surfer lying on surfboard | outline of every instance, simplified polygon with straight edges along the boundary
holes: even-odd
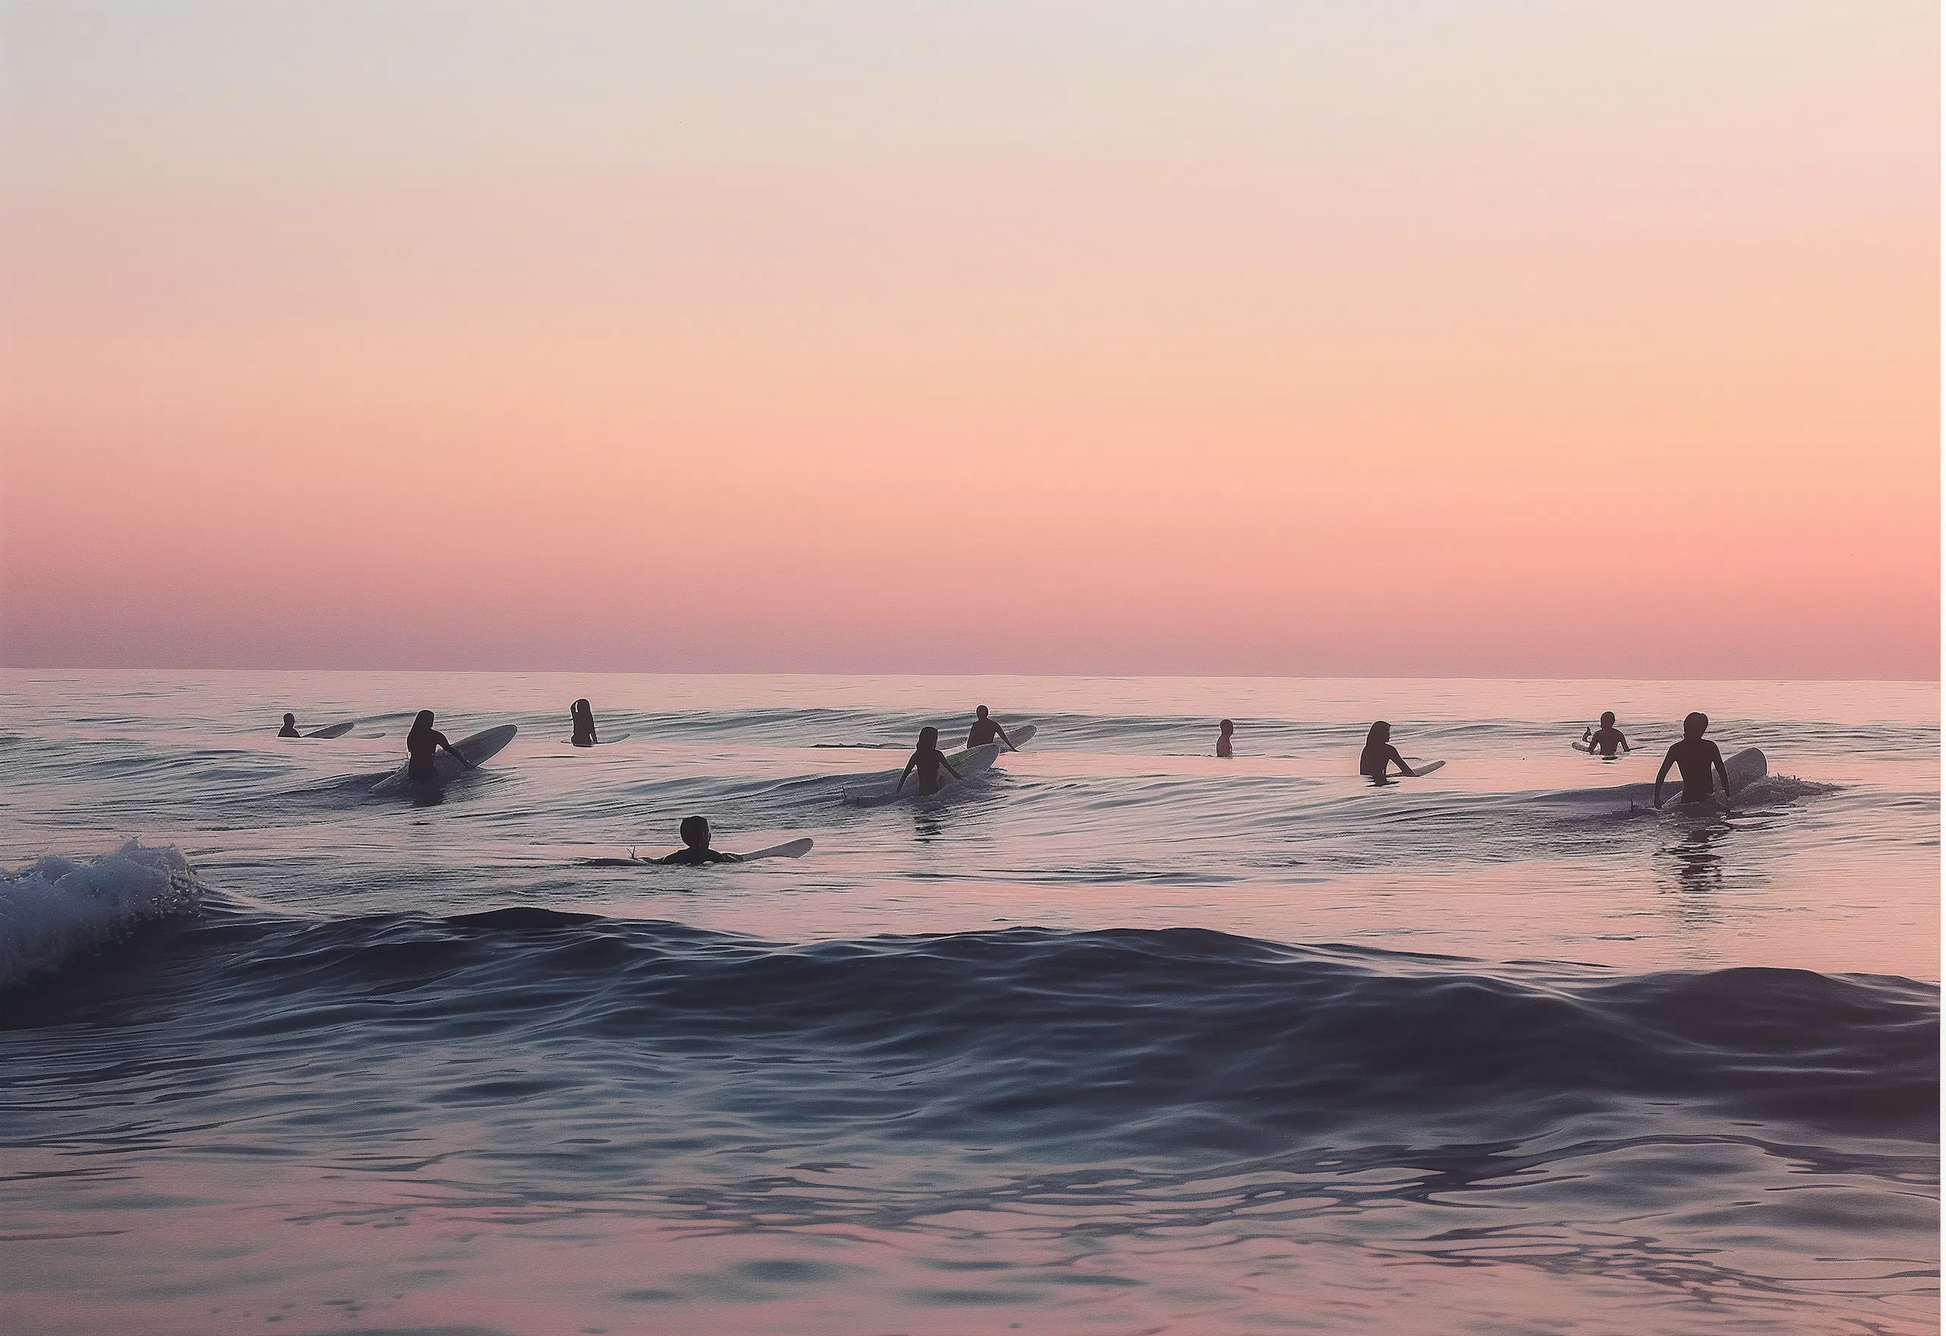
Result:
[[[743,861],[739,856],[710,848],[711,832],[706,818],[697,815],[685,818],[680,824],[679,834],[684,843],[684,848],[661,858],[651,861],[666,865],[699,865],[713,863],[734,863]]]
[[[1731,794],[1730,779],[1718,745],[1703,736],[1709,725],[1707,714],[1693,711],[1685,717],[1683,724],[1684,738],[1670,747],[1656,775],[1652,795],[1652,806],[1661,807],[1664,780],[1672,766],[1679,768],[1683,785],[1681,802],[1687,804],[1708,801],[1712,795],[1712,775],[1721,775],[1725,797]]]
[[[1386,783],[1388,764],[1396,764],[1401,774],[1410,777],[1416,774],[1406,763],[1395,746],[1390,743],[1390,723],[1380,720],[1371,726],[1359,763],[1359,773],[1377,783]]]
[[[989,707],[981,704],[976,710],[976,718],[969,731],[966,744],[968,749],[989,744],[997,739],[1005,744],[1009,750],[1018,750],[1003,728],[989,717]]]
[[[474,768],[473,763],[452,747],[447,738],[433,728],[435,714],[428,709],[418,712],[406,739],[406,745],[409,755],[407,777],[412,783],[438,785],[440,778],[436,763],[437,750],[442,748],[469,770]]]
[[[940,791],[939,771],[942,767],[957,780],[963,777],[952,767],[938,747],[938,728],[928,725],[921,730],[917,746],[905,766],[894,792],[901,792],[905,781],[917,766],[919,774],[918,795],[927,796]]]

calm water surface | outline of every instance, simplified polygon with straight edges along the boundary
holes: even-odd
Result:
[[[0,1183],[0,1324],[10,1331],[1561,1331],[1938,1330],[1939,693],[1934,684],[11,672],[0,688]],[[845,790],[899,765],[921,723],[962,734],[976,703],[1040,732],[982,781],[927,803],[850,807]],[[1761,747],[1773,774],[1726,810],[1650,813],[1642,790],[1687,709],[1707,709],[1725,753]],[[421,706],[454,738],[514,722],[514,744],[431,806],[375,795]],[[813,836],[809,857],[713,869],[583,866],[584,859],[667,851],[685,815],[705,813],[731,851]],[[1373,717],[1439,773],[1374,791],[1349,772]],[[1567,746],[1605,708],[1643,750],[1609,765]],[[567,702],[586,695],[611,746],[567,747]],[[342,739],[278,741],[283,710],[310,727],[355,719]],[[1219,716],[1238,721],[1237,758],[1211,756]]]

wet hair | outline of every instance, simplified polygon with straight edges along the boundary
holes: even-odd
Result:
[[[1709,719],[1705,713],[1698,711],[1689,713],[1683,721],[1683,730],[1685,737],[1694,738],[1701,737],[1709,725]]]
[[[1224,719],[1220,721],[1219,727],[1222,732],[1233,732],[1235,727],[1232,720]]]
[[[708,847],[710,838],[709,826],[706,818],[699,815],[693,815],[686,818],[680,823],[679,834],[685,845],[691,848],[703,849]]]
[[[432,728],[435,719],[434,712],[430,710],[422,710],[417,713],[411,729],[413,735]]]
[[[1380,745],[1389,741],[1391,725],[1386,721],[1380,720],[1374,722],[1368,731],[1367,746]]]
[[[591,716],[591,707],[589,701],[585,698],[581,698],[574,701],[571,706],[571,717],[577,721]]]
[[[933,726],[927,726],[922,728],[919,735],[918,744],[921,748],[936,748],[938,741],[938,729]]]
[[[1600,717],[1601,726],[1605,728],[1612,727],[1616,721],[1616,716],[1614,712],[1610,711],[1604,711]]]
[[[989,713],[989,707],[983,704],[976,707],[976,716],[980,718],[986,718]]]

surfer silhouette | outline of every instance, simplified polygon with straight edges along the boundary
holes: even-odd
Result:
[[[1600,717],[1600,727],[1586,738],[1591,755],[1597,752],[1603,757],[1610,759],[1615,758],[1618,749],[1625,753],[1632,750],[1623,733],[1615,727],[1616,717],[1613,712],[1604,712]]]
[[[1387,783],[1387,764],[1396,764],[1401,774],[1410,777],[1416,774],[1406,763],[1395,746],[1390,744],[1391,728],[1389,722],[1380,720],[1371,726],[1359,763],[1359,773],[1377,784]]]
[[[301,736],[296,726],[294,714],[286,712],[283,716],[282,726],[277,736],[281,738],[296,738]]]
[[[1220,758],[1228,758],[1233,756],[1232,739],[1235,727],[1233,721],[1224,718],[1219,725],[1219,735],[1216,745],[1216,756]]]
[[[712,863],[743,861],[736,855],[710,848],[711,832],[706,818],[697,815],[685,818],[680,824],[679,834],[686,847],[655,861],[665,865],[700,865]]]
[[[586,747],[597,745],[598,738],[590,703],[585,697],[574,701],[571,706],[572,745]]]
[[[406,739],[406,746],[409,754],[408,780],[417,784],[439,784],[440,778],[436,764],[436,751],[442,748],[456,759],[468,770],[474,768],[470,761],[454,749],[444,735],[433,728],[435,716],[431,710],[422,710],[417,714]]]
[[[942,767],[957,780],[963,778],[952,767],[938,747],[938,729],[928,725],[920,731],[917,746],[905,766],[894,792],[902,791],[904,782],[917,767],[919,776],[918,791],[919,796],[928,796],[941,790],[939,772]]]
[[[1707,714],[1692,711],[1683,721],[1683,738],[1669,748],[1655,778],[1651,805],[1661,807],[1664,781],[1672,766],[1679,768],[1682,779],[1681,803],[1688,804],[1708,801],[1712,795],[1712,773],[1720,775],[1726,797],[1730,794],[1731,785],[1718,744],[1703,737],[1709,725]]]
[[[989,717],[989,708],[985,705],[979,705],[976,710],[976,718],[969,731],[966,746],[970,748],[988,744],[997,738],[1006,744],[1008,750],[1017,750],[1003,728]]]

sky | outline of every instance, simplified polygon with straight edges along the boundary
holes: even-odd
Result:
[[[1939,32],[1935,5],[1891,0],[1061,3],[1033,0],[677,4],[0,0],[0,665],[1936,679],[1939,665]]]

